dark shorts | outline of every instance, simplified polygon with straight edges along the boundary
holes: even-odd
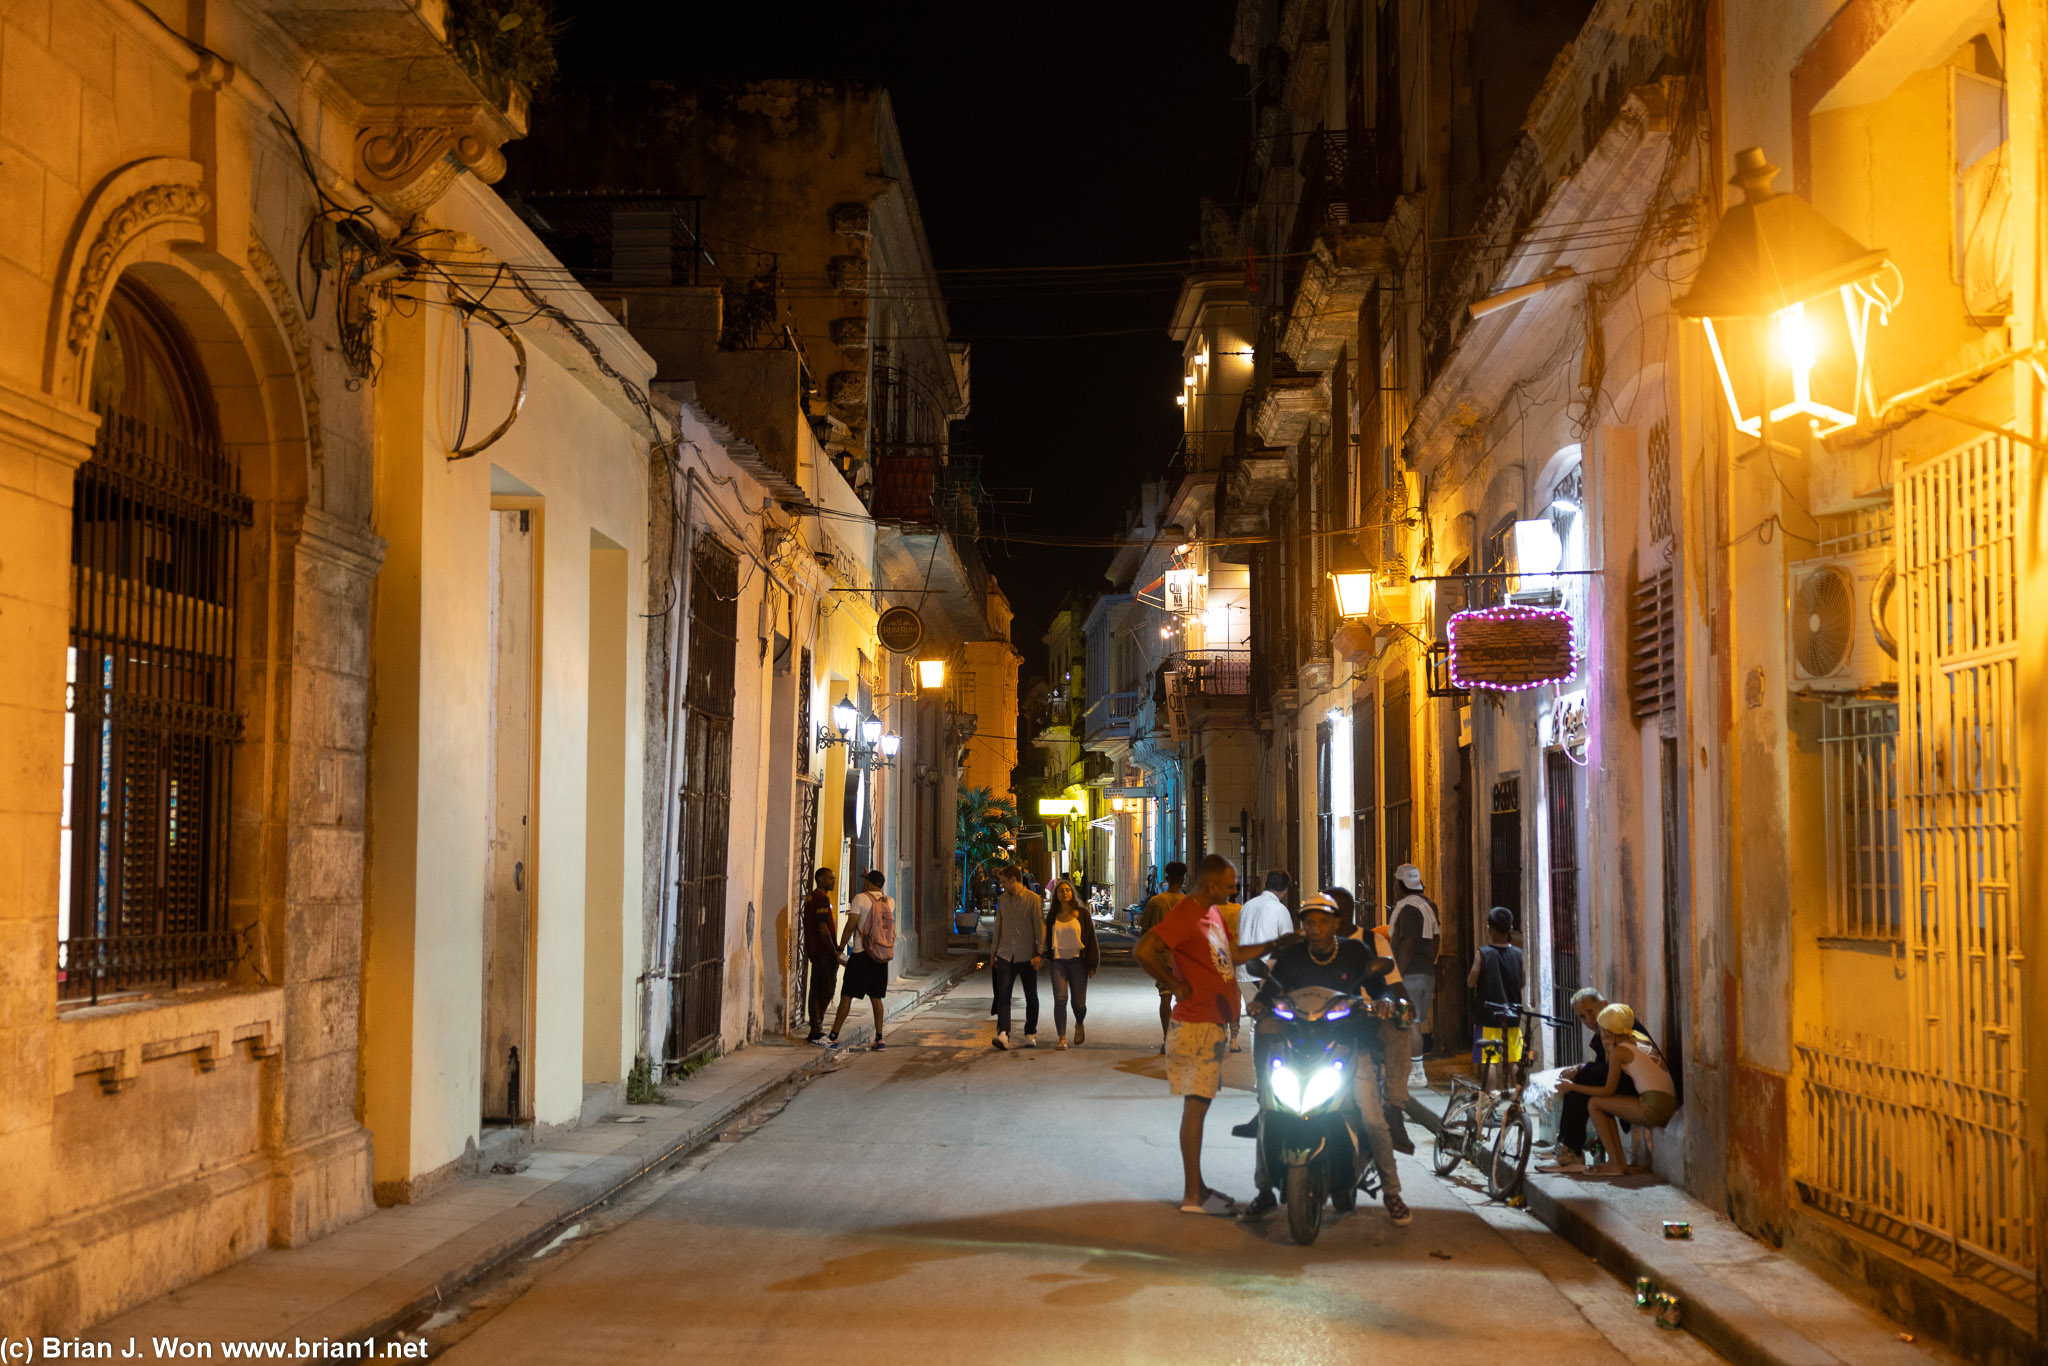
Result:
[[[873,958],[864,951],[851,953],[844,969],[841,991],[842,998],[881,998],[886,994],[889,970],[888,963]]]

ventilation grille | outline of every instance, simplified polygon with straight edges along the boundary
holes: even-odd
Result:
[[[1807,573],[1798,583],[1794,599],[1792,627],[1793,648],[1799,668],[1809,678],[1823,679],[1835,675],[1847,664],[1855,632],[1855,591],[1847,573],[1835,566],[1822,566]]]
[[[1634,716],[1639,719],[1675,710],[1677,695],[1677,653],[1674,572],[1668,565],[1639,582],[1634,591],[1632,618],[1632,699]]]

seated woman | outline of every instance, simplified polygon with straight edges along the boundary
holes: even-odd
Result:
[[[1560,1082],[1560,1091],[1587,1094],[1594,1124],[1608,1157],[1600,1166],[1580,1169],[1580,1175],[1621,1176],[1627,1173],[1618,1121],[1623,1119],[1655,1128],[1666,1126],[1678,1108],[1677,1089],[1666,1061],[1646,1037],[1636,1031],[1634,1012],[1627,1005],[1616,1003],[1602,1008],[1597,1018],[1608,1065],[1605,1079],[1597,1086],[1571,1081]],[[1634,1083],[1637,1095],[1618,1094],[1624,1076]]]

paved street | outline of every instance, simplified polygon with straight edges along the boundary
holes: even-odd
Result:
[[[1000,1054],[988,1048],[988,977],[977,975],[894,1032],[891,1051],[854,1054],[752,1130],[673,1167],[620,1210],[443,1311],[427,1326],[436,1357],[456,1366],[587,1359],[848,1362],[928,1360],[1354,1362],[1391,1352],[1436,1363],[1716,1361],[1689,1336],[1656,1329],[1622,1285],[1521,1213],[1485,1206],[1470,1192],[1434,1179],[1421,1159],[1402,1159],[1414,1225],[1396,1230],[1376,1206],[1335,1222],[1312,1249],[1292,1245],[1279,1218],[1258,1230],[1178,1213],[1177,1106],[1163,1083],[1152,988],[1131,967],[1109,967],[1097,978],[1087,1047],[1052,1052],[1049,991],[1038,1050]],[[1249,1145],[1226,1131],[1250,1112],[1248,1055],[1239,1055],[1211,1120],[1206,1162],[1211,1185],[1248,1197]]]

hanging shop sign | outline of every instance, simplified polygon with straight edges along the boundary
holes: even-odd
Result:
[[[921,619],[915,610],[904,606],[893,606],[884,611],[877,620],[876,635],[881,644],[896,654],[907,654],[915,651],[923,640],[924,630]]]
[[[1571,614],[1565,610],[1505,605],[1455,613],[1447,624],[1450,675],[1456,688],[1517,691],[1571,679],[1577,668],[1575,628]]]

